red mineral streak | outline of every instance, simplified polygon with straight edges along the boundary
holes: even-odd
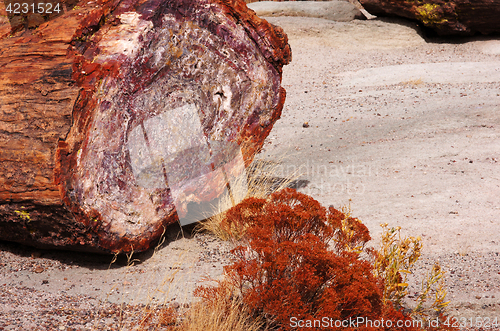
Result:
[[[34,29],[2,37],[9,23],[0,20],[0,122],[4,133],[0,134],[0,238],[43,247],[64,247],[89,251],[122,252],[146,250],[157,241],[168,225],[177,221],[176,204],[168,187],[142,187],[131,165],[131,153],[142,157],[135,163],[151,162],[153,178],[170,183],[155,165],[162,164],[172,180],[200,162],[195,156],[187,158],[181,154],[173,161],[155,161],[158,153],[168,158],[174,148],[190,150],[200,144],[198,136],[185,132],[174,137],[171,144],[160,143],[166,128],[174,128],[176,123],[198,123],[214,158],[229,152],[229,147],[215,152],[212,141],[226,146],[238,146],[247,165],[261,148],[274,123],[280,116],[285,97],[285,90],[280,86],[282,67],[291,60],[291,51],[283,31],[256,16],[242,1],[203,0],[163,1],[128,1],[80,2],[60,16],[47,21]],[[178,182],[184,201],[177,201],[179,207],[217,196],[224,185],[214,180],[218,175],[196,182],[196,178]],[[151,124],[145,141],[135,143],[129,137],[131,130],[147,122]],[[198,122],[186,122],[186,113],[172,112],[190,103],[199,116]],[[206,166],[214,167],[214,159],[205,159]]]

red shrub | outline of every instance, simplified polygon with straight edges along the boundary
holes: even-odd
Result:
[[[327,218],[329,223],[333,228],[335,233],[334,240],[334,246],[337,253],[341,254],[346,251],[354,251],[359,253],[364,249],[364,245],[371,239],[368,228],[357,219],[347,215],[340,211],[330,206],[328,210]]]
[[[273,194],[268,200],[250,198],[228,211],[227,222],[235,222],[249,226],[247,230],[246,239],[247,245],[237,247],[233,252],[237,259],[235,263],[225,270],[230,279],[241,289],[244,301],[258,314],[270,317],[274,321],[272,325],[284,328],[290,324],[290,318],[306,319],[319,318],[326,316],[333,319],[343,319],[356,316],[375,317],[381,314],[381,293],[379,283],[372,275],[371,266],[368,262],[360,260],[357,253],[343,251],[341,255],[328,249],[333,238],[340,248],[346,241],[341,223],[344,215],[332,208],[328,211],[312,198],[291,189],[287,189]],[[360,235],[350,239],[356,243],[369,240],[369,236]]]
[[[268,199],[248,198],[228,211],[224,226],[231,228],[247,228],[243,244],[232,251],[236,259],[233,264],[225,268],[226,277],[239,291],[244,303],[249,306],[256,316],[264,317],[268,324],[268,329],[287,330],[294,329],[291,324],[291,318],[298,320],[321,320],[325,317],[333,321],[353,319],[360,317],[372,320],[391,319],[396,324],[396,320],[412,320],[409,316],[395,310],[391,305],[383,306],[382,293],[383,282],[373,276],[373,266],[359,256],[364,251],[364,245],[370,238],[368,230],[361,222],[331,207],[327,210],[312,198],[290,188],[272,194]],[[216,292],[217,288],[203,287],[197,290],[197,294],[209,299]],[[388,330],[392,328],[370,327],[361,326],[356,328],[343,327],[344,330]],[[320,327],[302,328],[306,330],[325,330],[324,324]],[[397,329],[410,331],[419,329],[409,327]]]

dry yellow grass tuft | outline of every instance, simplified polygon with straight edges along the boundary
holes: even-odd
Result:
[[[414,88],[418,87],[423,84],[424,84],[424,81],[420,78],[416,79],[411,79],[407,81],[402,82],[399,84],[405,87],[409,87]]]
[[[420,237],[409,237],[401,238],[400,227],[392,228],[388,228],[388,224],[381,224],[384,230],[381,239],[381,246],[375,254],[375,258],[373,263],[375,276],[380,277],[384,280],[384,291],[383,295],[384,305],[387,301],[391,301],[398,307],[402,307],[402,301],[408,294],[408,287],[407,276],[419,258],[421,254],[422,245]],[[444,281],[444,272],[438,263],[435,263],[427,278],[422,281],[421,291],[416,300],[416,304],[411,313],[412,317],[426,320],[432,312],[443,313],[449,302],[445,300],[447,294]],[[432,296],[435,298],[432,302],[427,302]]]
[[[212,213],[214,215],[199,223],[196,229],[198,231],[205,231],[211,233],[220,239],[225,241],[232,240],[239,240],[244,234],[246,229],[243,227],[229,226],[221,226],[226,217],[226,211],[247,197],[266,198],[271,194],[285,188],[290,187],[301,175],[296,171],[283,176],[283,168],[281,160],[274,162],[256,160],[246,170],[247,176],[240,176],[231,183],[231,191],[226,194],[222,197]]]
[[[242,301],[240,297],[234,294],[234,287],[227,282],[221,281],[218,290],[208,299],[206,298],[196,303],[182,313],[180,311],[169,306],[155,307],[146,307],[140,319],[133,330],[139,331],[152,330],[187,331],[218,331],[222,330],[241,331],[256,331],[261,330],[264,324],[262,320],[251,315],[250,310]]]
[[[181,327],[182,331],[218,331],[222,330],[241,331],[256,331],[261,330],[264,323],[259,319],[251,315],[250,310],[241,300],[240,296],[234,295],[234,288],[226,282],[221,282],[219,290],[210,300],[203,300],[195,304],[189,311]]]

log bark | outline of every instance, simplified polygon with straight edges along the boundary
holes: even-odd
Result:
[[[281,113],[286,93],[281,86],[281,68],[291,60],[291,52],[284,31],[257,17],[241,0],[86,0],[77,2],[61,2],[64,12],[54,16],[18,18],[6,12],[8,2],[0,11],[0,238],[41,247],[57,247],[88,251],[123,252],[146,250],[158,240],[167,226],[185,216],[191,204],[199,204],[217,197],[227,189],[227,179],[250,163]]]
[[[441,36],[453,35],[464,36],[472,35],[480,33],[486,35],[491,34],[500,33],[500,0],[454,0],[450,1],[440,0],[426,0],[420,1],[406,0],[402,1],[398,0],[359,0],[364,8],[371,14],[378,16],[392,16],[401,17],[417,21]]]

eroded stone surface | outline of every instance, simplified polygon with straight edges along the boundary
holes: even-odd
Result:
[[[281,67],[290,60],[290,51],[285,34],[248,11],[242,1],[179,1],[116,2],[109,8],[104,6],[89,13],[75,31],[66,51],[73,60],[71,76],[80,90],[74,102],[69,133],[59,139],[54,154],[53,178],[59,190],[56,202],[74,217],[73,223],[83,225],[83,234],[78,235],[80,244],[107,251],[138,251],[146,249],[159,238],[167,225],[187,216],[191,206],[216,199],[227,190],[227,184],[239,176],[258,150],[280,114],[286,94],[281,87]],[[49,23],[58,25],[63,16]],[[27,235],[21,242],[29,242],[31,236]],[[50,235],[42,240],[50,245]],[[35,244],[43,239],[32,238]],[[18,216],[16,222],[25,223]]]

